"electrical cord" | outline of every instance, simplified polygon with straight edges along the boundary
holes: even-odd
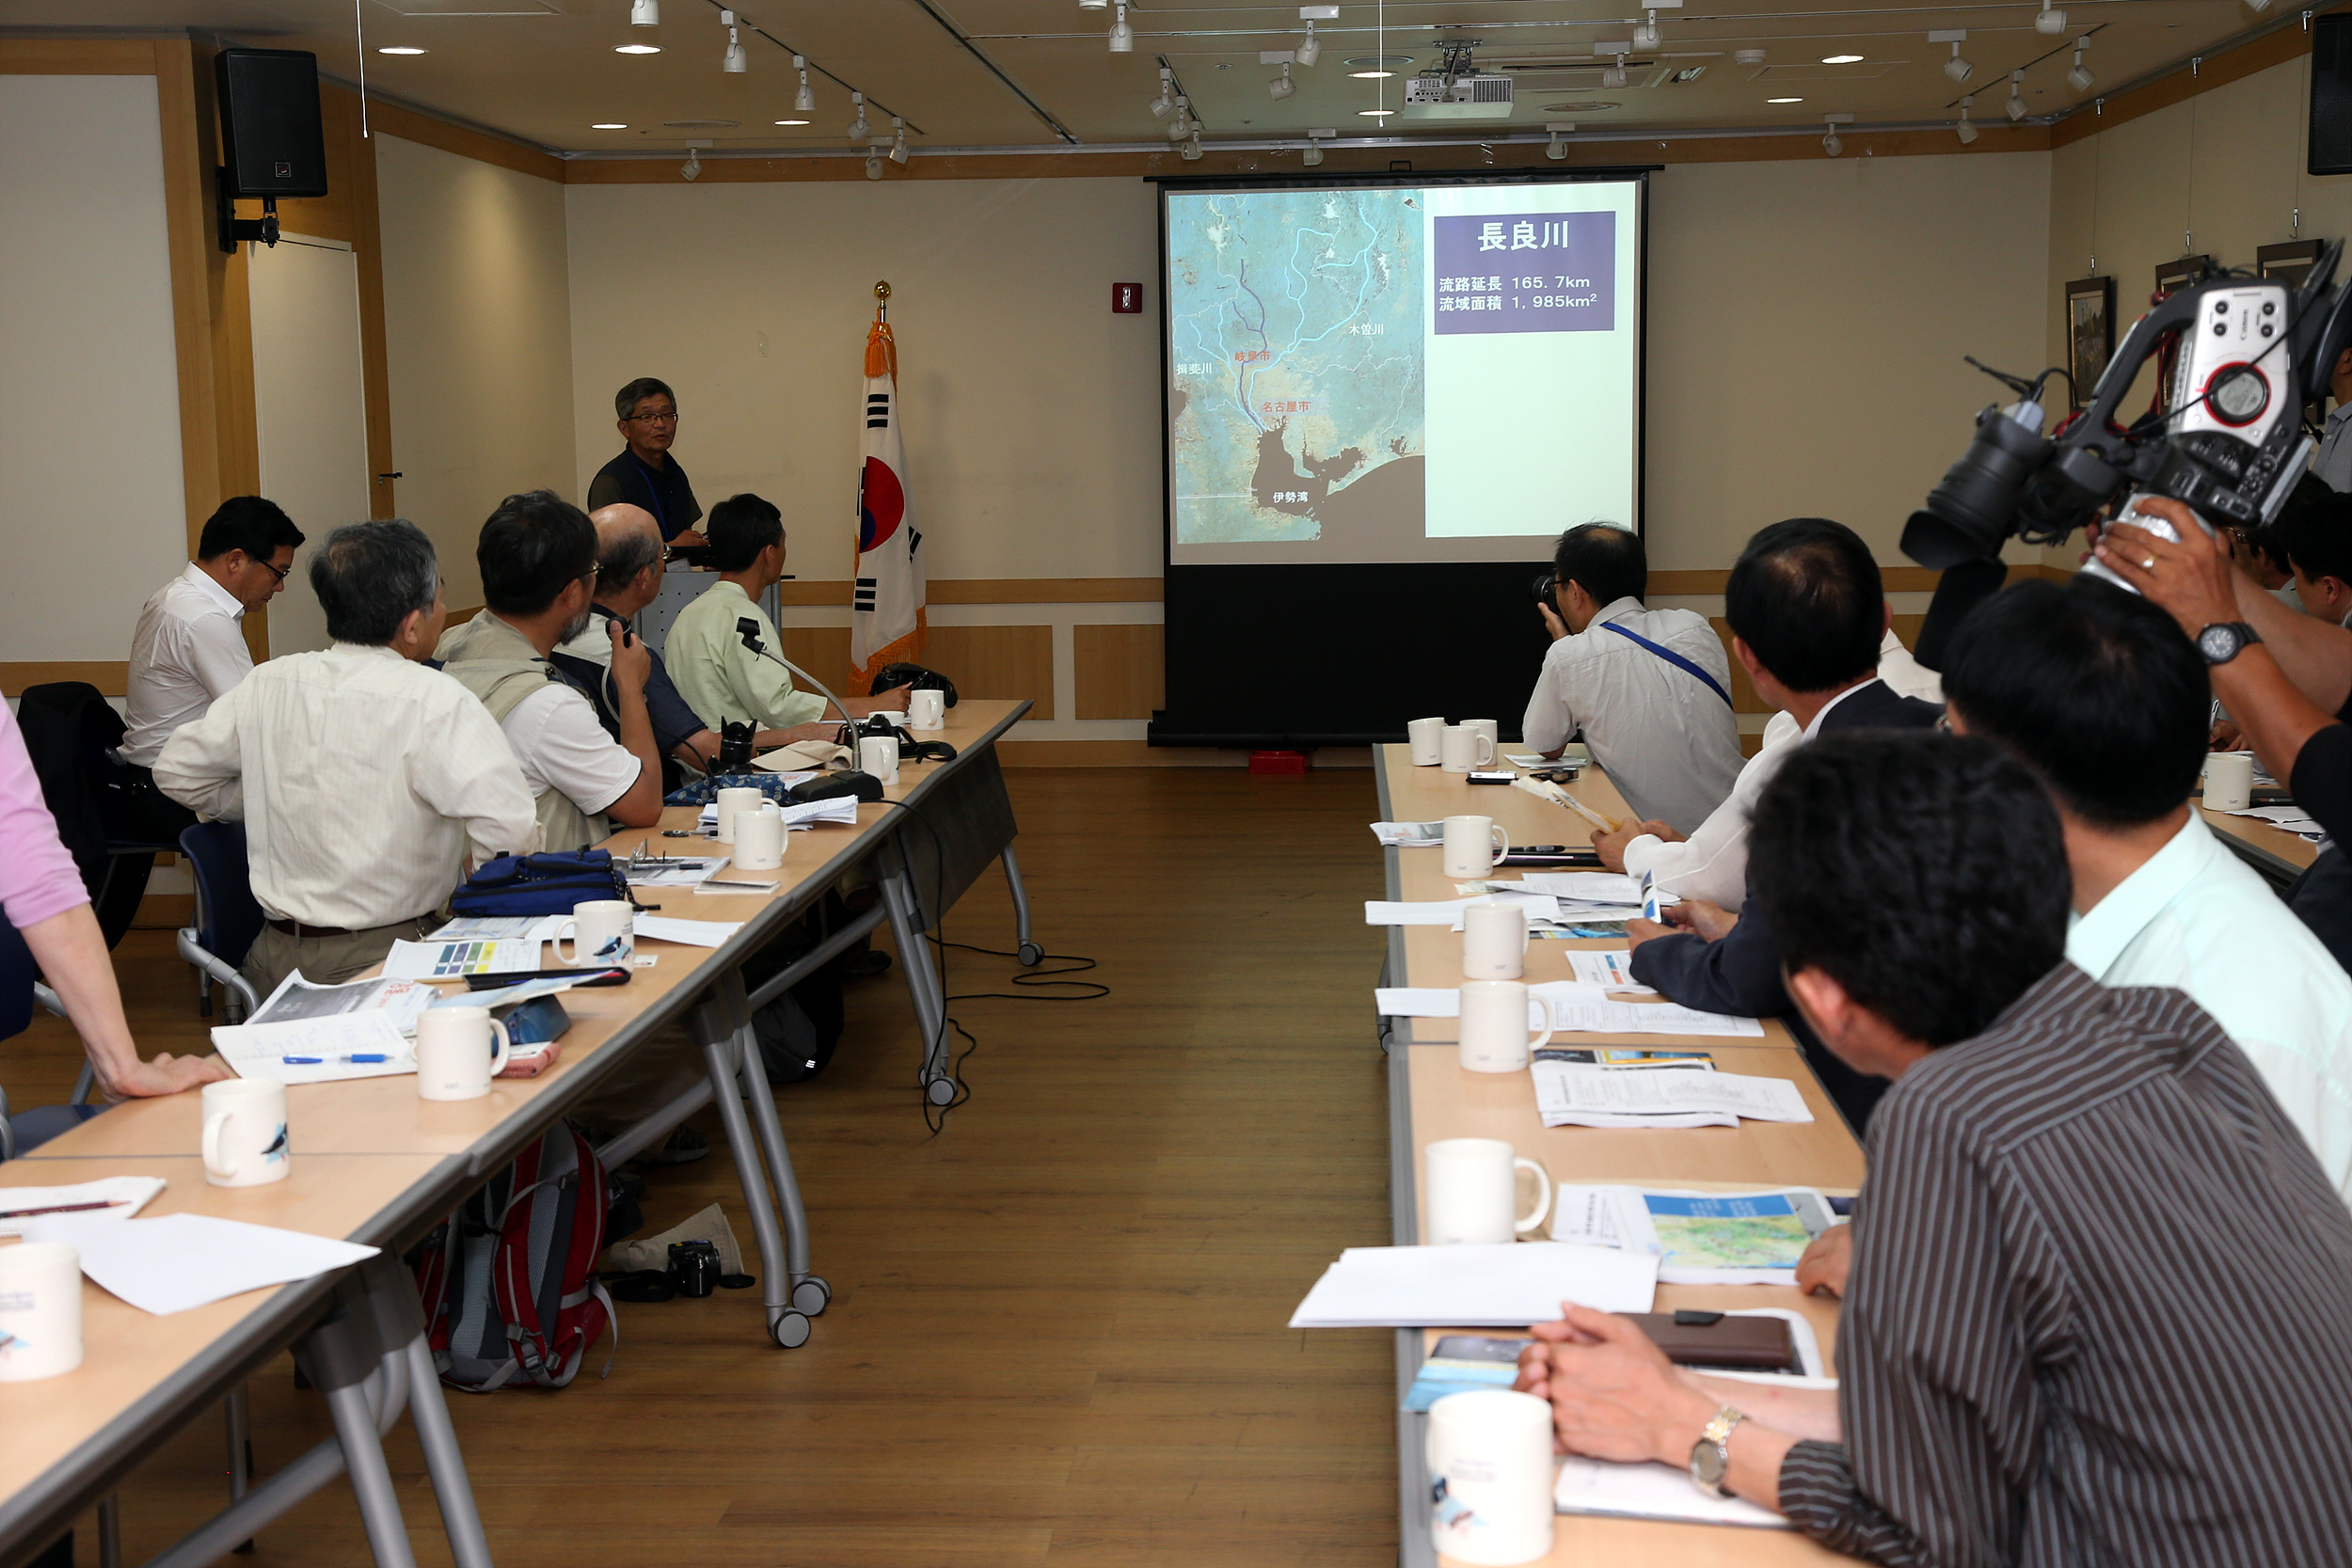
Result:
[[[1099,968],[1098,960],[1085,957],[1044,953],[1039,962],[1061,960],[1067,967],[1053,970],[1034,969],[1013,975],[1008,983],[1032,992],[1051,987],[1078,989],[1075,994],[1060,992],[1050,994],[990,991],[953,994],[947,1000],[1001,999],[1029,1002],[1069,1002],[1099,999],[1111,994],[1111,988],[1102,983],[1062,978]],[[933,933],[930,940],[939,947],[952,946],[977,954],[1019,959],[1019,951],[989,949],[962,942],[951,942]]]

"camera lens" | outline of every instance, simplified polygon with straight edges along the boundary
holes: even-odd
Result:
[[[1903,552],[1924,566],[1938,568],[1994,556],[2013,527],[2017,505],[2026,484],[2050,452],[2046,439],[1991,407],[1979,418],[1975,439],[1906,524],[1901,540]]]

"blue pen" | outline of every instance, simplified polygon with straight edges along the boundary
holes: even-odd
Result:
[[[291,1055],[280,1057],[283,1065],[327,1065],[330,1061],[339,1064],[382,1064],[390,1060],[387,1053],[357,1053],[334,1058]]]

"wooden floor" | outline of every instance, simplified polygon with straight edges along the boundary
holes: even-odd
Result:
[[[757,1291],[620,1308],[621,1340],[609,1380],[585,1373],[569,1390],[449,1397],[500,1564],[872,1566],[1392,1564],[1396,1550],[1391,1336],[1379,1331],[1292,1332],[1283,1326],[1301,1293],[1343,1246],[1387,1241],[1385,1083],[1370,1009],[1380,948],[1359,906],[1380,892],[1369,772],[1258,780],[1233,769],[1012,770],[1009,773],[1038,938],[1053,951],[1097,957],[1109,999],[1068,1004],[963,1000],[953,1009],[980,1043],[962,1069],[973,1098],[928,1137],[913,1081],[919,1050],[897,975],[852,985],[848,1036],[825,1076],[778,1093],[833,1305],[803,1349],[775,1350],[762,1336]],[[218,1423],[205,1419],[150,1461],[121,1491],[127,1562],[142,1561],[223,1497]],[[191,981],[162,933],[133,933],[117,956],[143,1045],[177,1049],[197,1039]],[[349,1491],[339,1481],[262,1536],[254,1565],[368,1563]],[[328,1432],[318,1397],[295,1392],[284,1359],[252,1385],[260,1464],[266,1472]],[[723,1144],[708,1163],[652,1174],[648,1233],[718,1198],[752,1243]],[[18,1105],[62,1096],[76,1058],[54,1020],[0,1050]],[[449,1560],[419,1456],[404,1422],[391,1457],[420,1562]],[[1009,900],[993,874],[947,919],[948,939],[1010,947]],[[953,953],[950,990],[1002,990],[1011,961]],[[85,1519],[80,1560],[95,1561],[94,1528]]]

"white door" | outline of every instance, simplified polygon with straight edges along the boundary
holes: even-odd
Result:
[[[356,255],[342,242],[288,235],[275,247],[248,245],[248,271],[262,494],[282,507],[307,537],[292,578],[269,609],[269,643],[273,656],[327,646],[324,614],[309,586],[308,557],[333,527],[367,518],[371,504]]]

